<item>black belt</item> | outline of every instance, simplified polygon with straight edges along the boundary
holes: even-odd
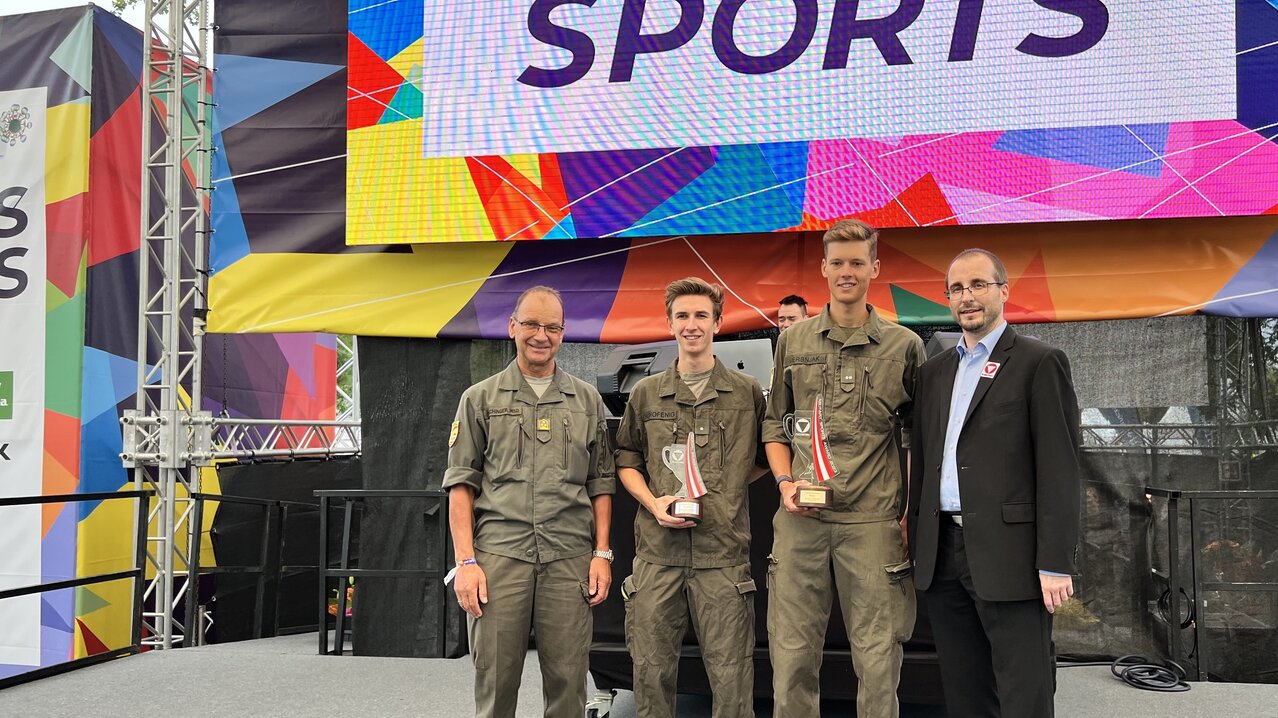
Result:
[[[963,518],[961,512],[949,512],[941,511],[939,514],[943,521],[959,528],[962,528],[963,524]]]

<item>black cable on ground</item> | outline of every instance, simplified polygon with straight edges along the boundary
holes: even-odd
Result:
[[[1111,665],[1111,672],[1118,679],[1135,688],[1159,692],[1184,692],[1190,690],[1190,685],[1185,680],[1185,670],[1172,660],[1163,665],[1152,663],[1143,656],[1127,655],[1118,658]]]

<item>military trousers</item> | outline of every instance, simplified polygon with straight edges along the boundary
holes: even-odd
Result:
[[[476,558],[487,579],[488,603],[482,605],[483,617],[468,617],[469,643],[476,674],[474,687],[477,718],[512,718],[515,714],[530,630],[535,634],[543,684],[544,714],[547,718],[580,718],[585,711],[588,656],[593,626],[588,583],[590,555],[544,563],[533,563],[477,551]]]
[[[747,564],[732,567],[699,569],[659,565],[636,558],[633,563],[633,575],[624,581],[626,642],[633,662],[633,688],[639,718],[674,718],[679,657],[690,616],[712,690],[712,718],[753,718],[755,623],[754,601],[756,589]]]
[[[819,717],[819,674],[835,587],[838,595],[851,650],[851,656],[857,680],[857,715],[861,718],[894,718],[899,715],[897,693],[903,652],[902,643],[911,636],[916,618],[916,596],[902,543],[899,522],[893,519],[867,523],[834,523],[790,514],[782,508],[774,517],[774,543],[767,576],[769,649],[773,671],[774,715],[790,718]]]

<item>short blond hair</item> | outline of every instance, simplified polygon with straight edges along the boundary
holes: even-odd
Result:
[[[828,246],[832,243],[841,242],[862,241],[867,243],[871,261],[876,261],[877,254],[878,231],[870,225],[857,219],[844,219],[836,222],[826,231],[823,237],[823,253],[828,256]]]
[[[674,301],[681,296],[705,296],[711,300],[713,307],[713,317],[716,321],[721,318],[723,309],[724,291],[719,285],[709,283],[698,277],[688,277],[670,283],[666,288],[665,301],[666,310],[668,319],[672,319],[672,310]]]

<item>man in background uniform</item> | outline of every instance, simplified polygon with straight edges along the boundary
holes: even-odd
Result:
[[[755,379],[724,366],[713,354],[713,337],[722,323],[723,290],[696,277],[670,283],[665,299],[668,324],[678,343],[679,359],[663,373],[642,379],[632,391],[618,432],[616,460],[620,481],[642,506],[635,520],[636,555],[633,574],[622,585],[626,604],[626,634],[634,669],[633,688],[640,718],[672,718],[675,714],[678,661],[690,613],[713,694],[714,718],[745,718],[753,716],[754,597],[756,586],[750,575],[748,484],[764,473],[759,433],[766,403]],[[708,492],[701,497],[702,518],[699,524],[672,516],[668,511],[681,487],[680,474],[697,470]]]
[[[581,718],[585,710],[587,661],[592,631],[591,607],[605,600],[611,582],[609,528],[615,480],[604,407],[596,388],[558,369],[555,359],[564,335],[564,308],[558,291],[539,285],[522,293],[509,320],[509,334],[516,342],[517,358],[505,370],[469,388],[463,395],[449,437],[450,451],[443,486],[449,493],[449,516],[456,561],[454,590],[467,617],[475,674],[476,716],[514,717],[530,628],[534,629],[542,673],[545,716]]]
[[[825,311],[782,332],[778,343],[763,437],[769,462],[783,500],[774,520],[774,541],[768,576],[768,626],[776,715],[797,718],[819,716],[819,671],[835,586],[845,620],[858,687],[857,715],[863,718],[898,716],[897,694],[903,643],[912,634],[917,605],[904,544],[901,461],[894,431],[898,416],[907,428],[917,369],[925,357],[922,341],[913,332],[879,317],[866,299],[870,283],[879,273],[876,230],[859,221],[845,220],[835,223],[824,236],[823,276],[827,278],[831,296]],[[815,480],[812,440],[818,396],[820,400],[820,426],[826,437],[834,505],[822,510],[799,508],[794,501],[798,487]]]

